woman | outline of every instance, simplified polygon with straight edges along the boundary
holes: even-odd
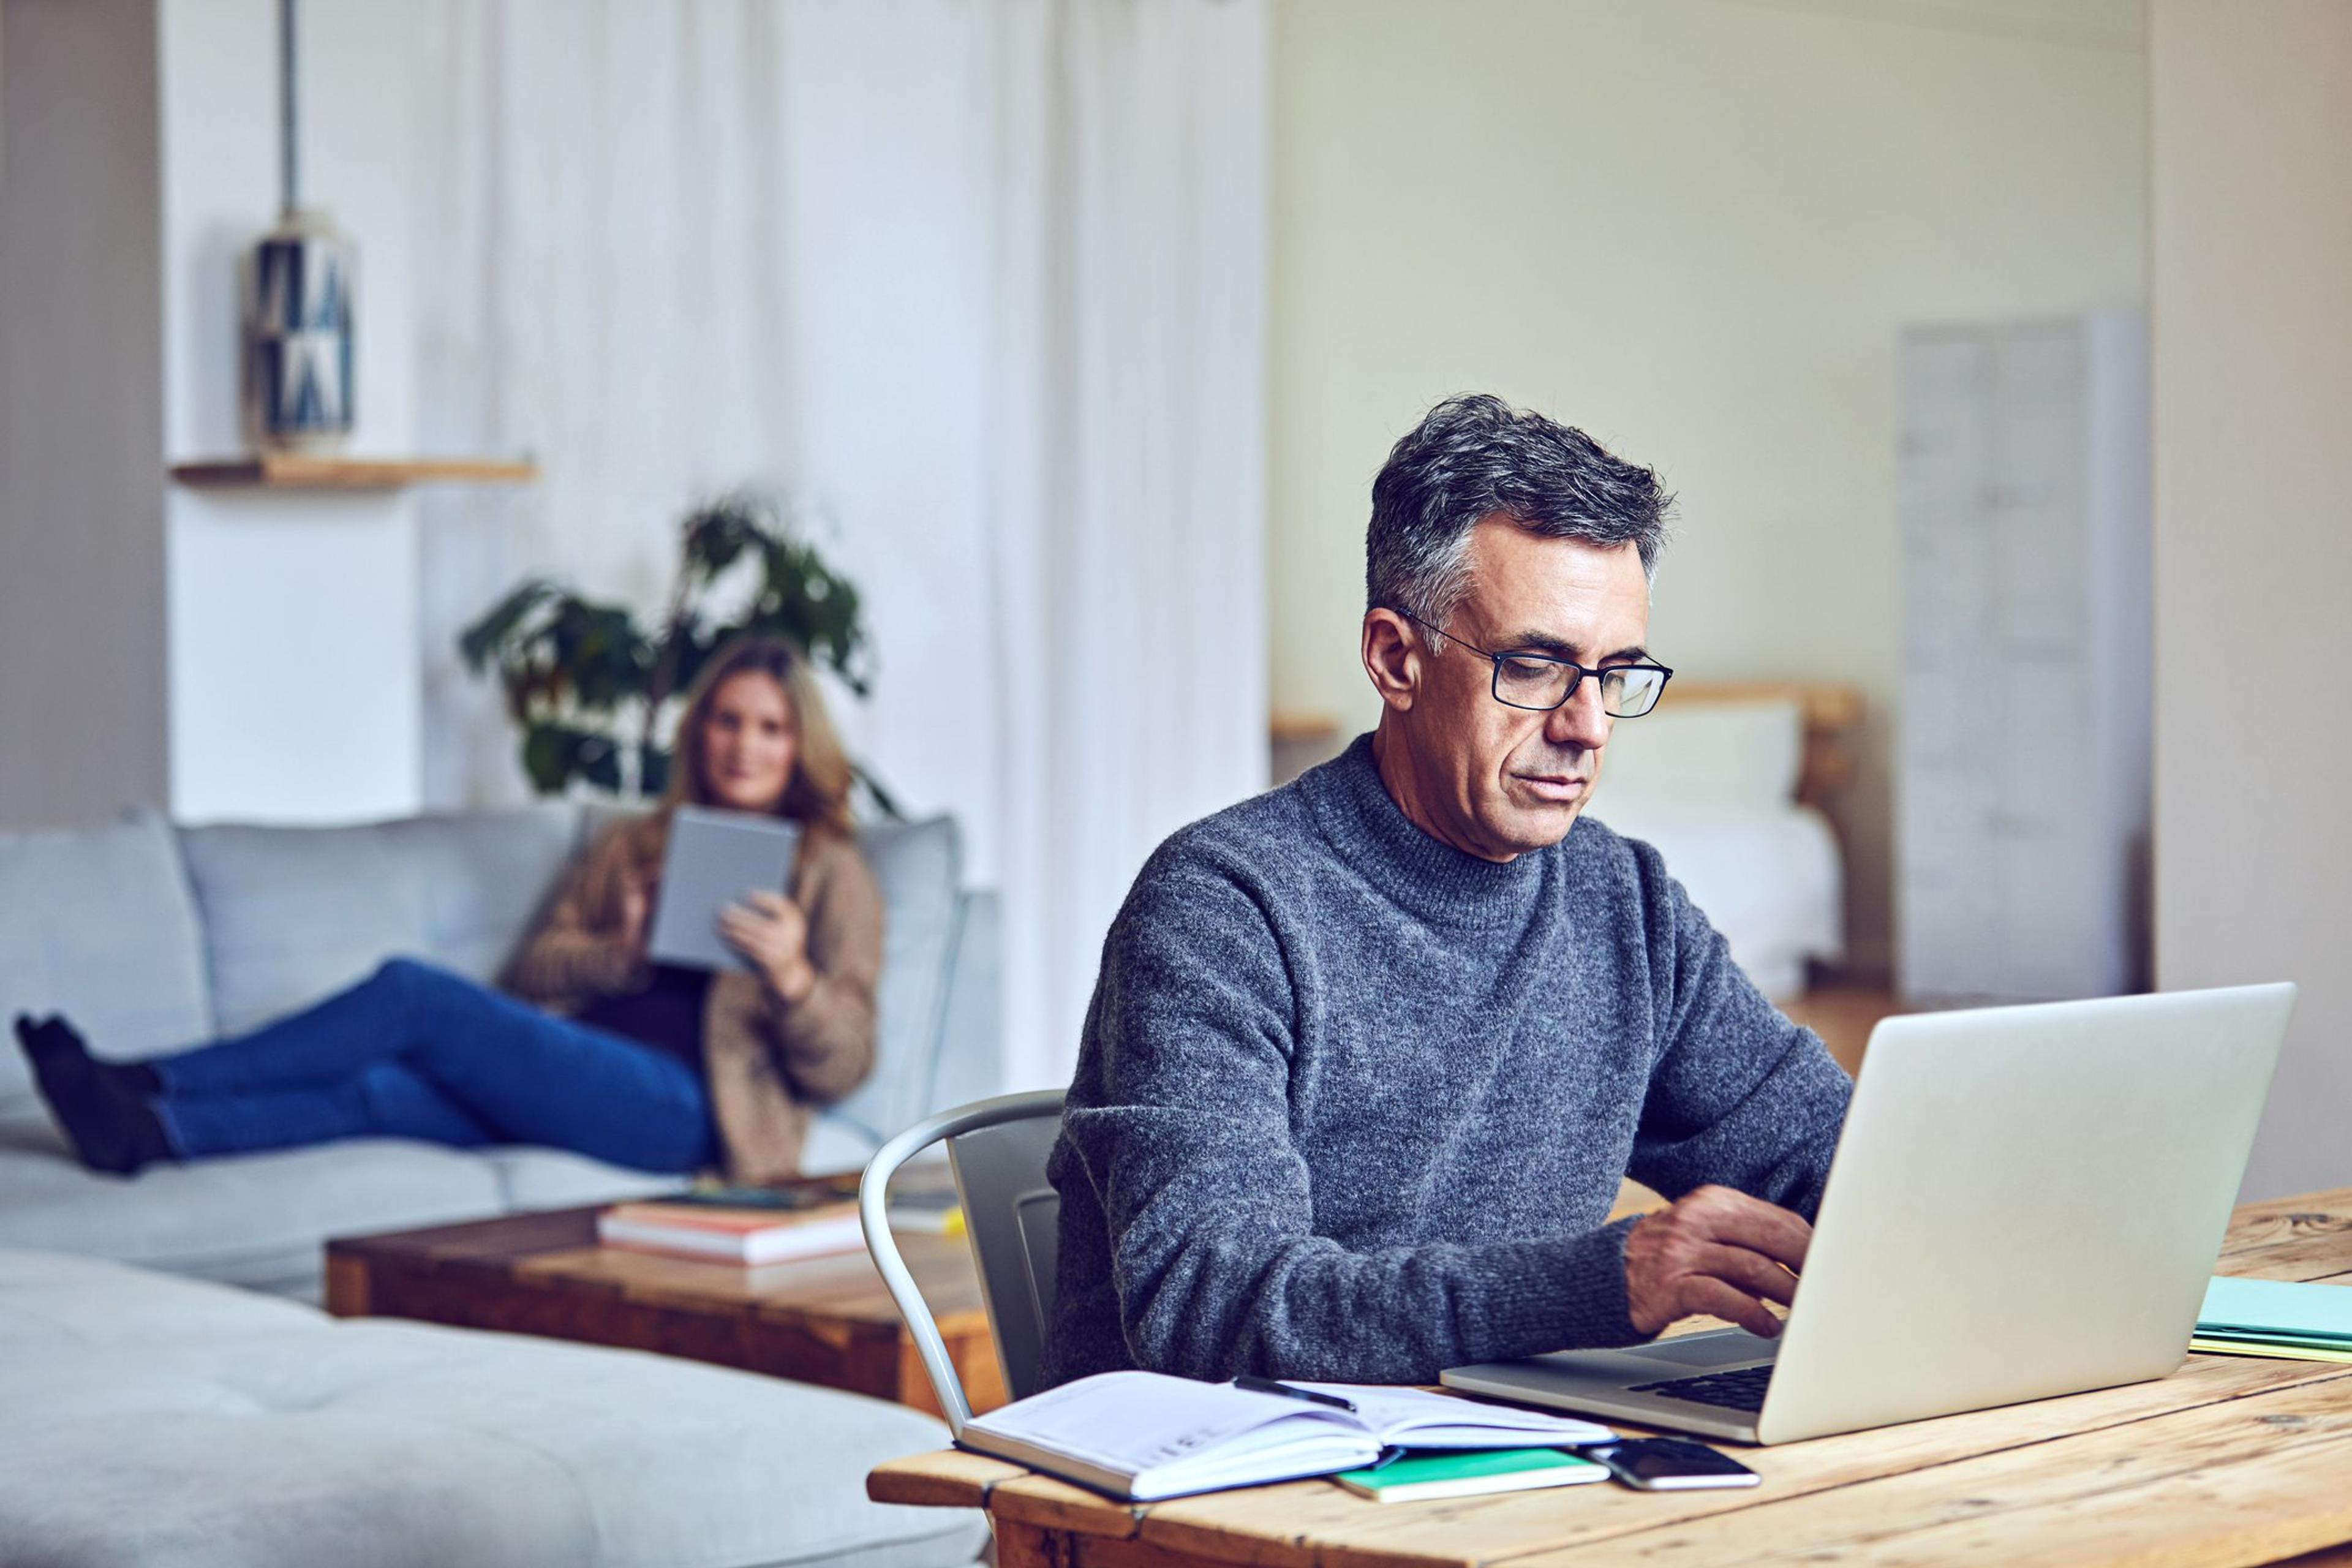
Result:
[[[514,1142],[555,1146],[648,1171],[683,1173],[720,1166],[735,1181],[771,1180],[794,1173],[812,1106],[846,1095],[871,1069],[882,937],[882,900],[853,838],[847,800],[851,773],[803,656],[775,637],[742,637],[716,653],[691,693],[678,731],[674,779],[659,811],[611,827],[579,865],[509,967],[502,992],[410,959],[392,959],[360,984],[251,1034],[142,1063],[101,1063],[64,1018],[16,1019],[40,1091],[87,1165],[123,1174],[158,1160],[190,1160],[358,1136],[408,1137],[460,1147]],[[803,826],[790,895],[759,892],[720,914],[720,931],[753,971],[712,973],[648,963],[645,942],[673,808],[679,803],[776,815]]]

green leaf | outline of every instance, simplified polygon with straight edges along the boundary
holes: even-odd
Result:
[[[748,550],[768,536],[763,522],[766,507],[750,492],[736,492],[702,504],[685,521],[681,572],[688,581],[707,584],[727,572]]]
[[[610,793],[618,793],[622,786],[619,749],[613,740],[605,736],[582,733],[578,737],[574,770],[592,785]]]
[[[543,721],[526,725],[522,751],[522,765],[535,790],[543,795],[561,794],[575,777],[609,793],[620,790],[619,747],[609,735],[561,723]]]
[[[504,653],[526,616],[558,592],[554,584],[542,577],[527,579],[479,619],[463,630],[457,642],[461,657],[471,674],[482,674],[494,657]]]
[[[534,790],[541,795],[561,794],[570,778],[574,732],[563,727],[546,723],[526,724],[521,750],[521,765]]]
[[[658,796],[667,789],[671,763],[671,752],[665,749],[647,742],[639,747],[640,791],[649,796]]]

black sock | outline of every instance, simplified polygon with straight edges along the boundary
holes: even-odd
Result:
[[[142,1064],[109,1064],[91,1058],[79,1034],[60,1016],[38,1021],[19,1014],[14,1030],[31,1066],[37,1086],[85,1164],[111,1173],[129,1174],[149,1163],[173,1156],[150,1100],[160,1085],[153,1069]]]

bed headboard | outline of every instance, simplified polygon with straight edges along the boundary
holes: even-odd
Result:
[[[1712,703],[1792,700],[1799,706],[1803,727],[1803,752],[1798,787],[1798,803],[1826,811],[1854,777],[1864,699],[1859,688],[1843,684],[1784,681],[1675,681],[1670,683],[1662,703],[1686,707]],[[1345,732],[1337,720],[1320,714],[1276,713],[1270,718],[1269,735],[1273,754],[1273,784],[1284,783],[1305,768],[1335,754],[1345,742]]]
[[[1797,793],[1800,804],[1825,810],[1855,775],[1859,728],[1864,712],[1864,699],[1859,688],[1841,684],[1785,681],[1675,681],[1669,684],[1661,704],[1685,707],[1737,702],[1793,700],[1799,708],[1803,726],[1803,753]]]

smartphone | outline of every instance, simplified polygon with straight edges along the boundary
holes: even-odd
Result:
[[[1659,1490],[1748,1487],[1760,1483],[1759,1474],[1706,1445],[1680,1437],[1628,1439],[1574,1448],[1574,1453],[1604,1465],[1619,1481],[1636,1489]]]

